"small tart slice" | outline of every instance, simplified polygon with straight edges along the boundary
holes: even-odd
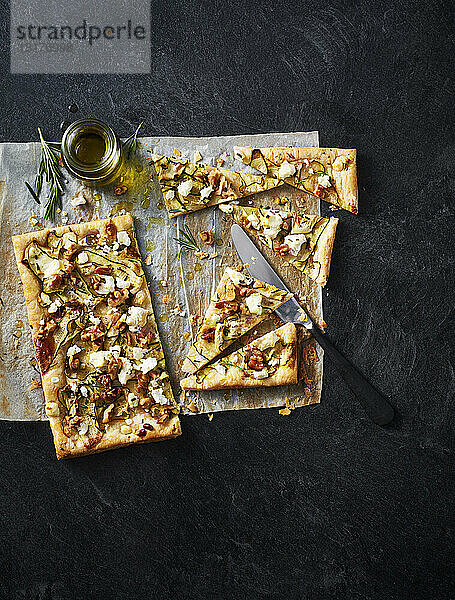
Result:
[[[297,383],[298,378],[296,348],[296,328],[294,324],[288,323],[276,330],[268,333],[247,345],[223,358],[203,368],[196,373],[180,381],[183,390],[210,390],[236,388],[266,387]]]
[[[255,175],[236,172],[216,167],[193,163],[183,160],[152,153],[151,155],[158,177],[159,182],[170,217],[174,217],[202,209],[211,206],[245,197],[249,195],[276,187],[282,183],[265,175]]]
[[[273,311],[293,296],[292,295],[271,285],[252,278],[248,273],[227,267],[215,292],[215,298],[211,301],[195,340],[189,351],[182,368],[185,373],[193,373],[204,366],[250,329],[260,323]]]
[[[234,147],[235,157],[267,176],[276,178],[339,207],[354,213],[358,213],[358,196],[356,166],[356,149],[348,149],[308,147],[272,147],[266,148]]]
[[[327,218],[317,215],[295,214],[283,209],[233,206],[233,219],[287,262],[306,274],[318,284],[324,287],[329,276],[332,251],[338,219],[333,217]]]

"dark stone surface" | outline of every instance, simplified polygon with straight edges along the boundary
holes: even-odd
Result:
[[[7,7],[2,15],[1,141],[36,139],[37,124],[54,137],[72,102],[79,104],[82,113],[101,116],[125,136],[142,119],[146,135],[197,135],[319,129],[322,145],[358,148],[360,211],[358,217],[343,212],[334,251],[333,269],[325,298],[326,318],[332,338],[389,395],[400,414],[394,425],[383,430],[371,424],[332,367],[326,362],[323,403],[281,418],[276,410],[219,414],[209,423],[206,416],[183,418],[184,436],[172,442],[128,449],[57,464],[47,423],[0,423],[1,478],[0,483],[0,598],[43,600],[171,598],[229,599],[450,599],[455,597],[453,495],[454,305],[454,19],[452,2],[307,2],[254,4],[173,1],[152,3],[153,63],[151,76],[13,76],[8,74]]]

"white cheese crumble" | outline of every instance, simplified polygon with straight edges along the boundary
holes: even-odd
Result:
[[[77,391],[78,387],[78,384],[75,382],[70,382],[69,385],[70,388],[73,393]]]
[[[112,356],[110,351],[99,351],[91,352],[88,357],[88,361],[93,367],[97,368],[101,368],[105,366],[108,362]]]
[[[141,307],[133,306],[128,308],[128,314],[126,318],[126,323],[129,327],[140,328],[144,326],[147,322],[148,310]]]
[[[177,188],[178,193],[183,197],[187,197],[191,192],[193,187],[193,181],[189,179],[180,183]]]
[[[171,200],[175,197],[175,193],[174,190],[168,190],[165,195],[165,199],[167,200]]]
[[[223,204],[219,204],[218,207],[221,211],[227,214],[231,214],[232,213],[234,209],[234,205],[233,204],[225,203],[221,203]]]
[[[295,174],[296,170],[295,165],[292,164],[287,161],[284,161],[280,166],[280,167],[278,171],[278,175],[280,179],[284,179],[290,177]]]
[[[283,223],[283,218],[278,214],[271,211],[266,211],[264,215],[261,218],[261,224],[264,226],[263,235],[270,239],[274,239],[279,233]]]
[[[124,385],[128,382],[127,381],[133,377],[133,366],[129,359],[122,357],[120,359],[121,363],[122,361],[122,366],[118,374],[118,379],[121,384]]]
[[[90,322],[95,325],[99,325],[101,323],[101,319],[98,317],[94,316],[94,314],[93,313],[89,313],[89,317],[88,317]]]
[[[205,200],[204,199],[209,197],[214,190],[213,186],[210,185],[206,187],[202,189],[201,188],[200,195],[201,199]]]
[[[249,285],[252,281],[252,277],[247,273],[238,271],[227,266],[226,271],[228,276],[231,280],[236,286],[241,285]]]
[[[49,313],[53,313],[57,312],[62,303],[61,302],[58,298],[54,298],[56,299],[48,306],[48,311]]]
[[[59,378],[55,376],[53,376],[53,378],[52,376],[50,380],[51,382],[52,383],[57,383],[59,382]]]
[[[134,360],[141,360],[143,357],[146,351],[145,349],[138,347],[131,347],[132,356]]]
[[[41,292],[40,297],[41,301],[44,306],[49,306],[47,305],[51,304],[51,299],[49,295],[43,292]]]
[[[284,241],[289,247],[289,252],[294,256],[298,255],[302,246],[307,240],[306,236],[302,233],[303,234],[290,234],[284,237]]]
[[[113,250],[116,251],[120,248],[120,244],[116,241],[114,241],[112,245]]]
[[[79,264],[85,264],[89,263],[89,259],[90,261],[88,254],[84,251],[78,254],[76,259]]]
[[[258,293],[253,293],[245,298],[245,302],[248,309],[251,314],[261,315],[263,311],[262,310],[262,304],[261,306],[262,299],[262,295]]]
[[[157,365],[157,359],[153,357],[149,357],[142,361],[140,365],[140,369],[143,374],[146,374],[153,370]]]
[[[152,395],[153,399],[156,403],[164,405],[169,403],[168,399],[165,396],[162,389],[161,388],[157,388],[157,389],[152,390]]]
[[[117,234],[117,242],[125,246],[130,246],[131,244],[131,239],[127,232],[128,231],[119,231]]]
[[[117,289],[125,289],[131,286],[131,282],[126,279],[124,279],[117,277],[115,281]]]
[[[100,284],[97,290],[96,291],[101,294],[106,295],[114,291],[115,289],[115,280],[113,276],[107,275],[99,275],[100,279],[101,279]]]
[[[257,372],[256,371],[253,375],[254,378],[259,380],[264,379],[269,377],[268,371],[265,369],[262,370]]]
[[[331,187],[331,182],[330,178],[327,174],[323,174],[318,176],[318,183],[324,187],[327,188]]]
[[[87,398],[89,394],[89,391],[87,387],[85,386],[81,386],[80,389],[81,395],[85,398]]]
[[[67,356],[73,356],[81,352],[82,350],[77,344],[70,346],[67,351]]]
[[[71,204],[74,209],[78,206],[87,204],[86,203],[86,199],[82,194],[82,192],[80,192],[74,196],[70,201]]]

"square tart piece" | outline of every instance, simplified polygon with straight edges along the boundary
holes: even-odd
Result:
[[[163,440],[180,435],[179,408],[174,398],[166,369],[165,359],[156,324],[149,290],[146,282],[135,235],[132,215],[126,214],[107,219],[47,229],[13,237],[14,250],[23,286],[27,309],[37,360],[41,371],[46,407],[58,459],[90,454],[132,444]]]

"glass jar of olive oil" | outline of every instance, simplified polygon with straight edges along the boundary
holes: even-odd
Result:
[[[90,185],[105,185],[112,182],[119,174],[123,165],[123,152],[120,140],[113,130],[106,124],[96,119],[84,119],[73,122],[64,133],[61,146],[63,162],[70,174]]]

